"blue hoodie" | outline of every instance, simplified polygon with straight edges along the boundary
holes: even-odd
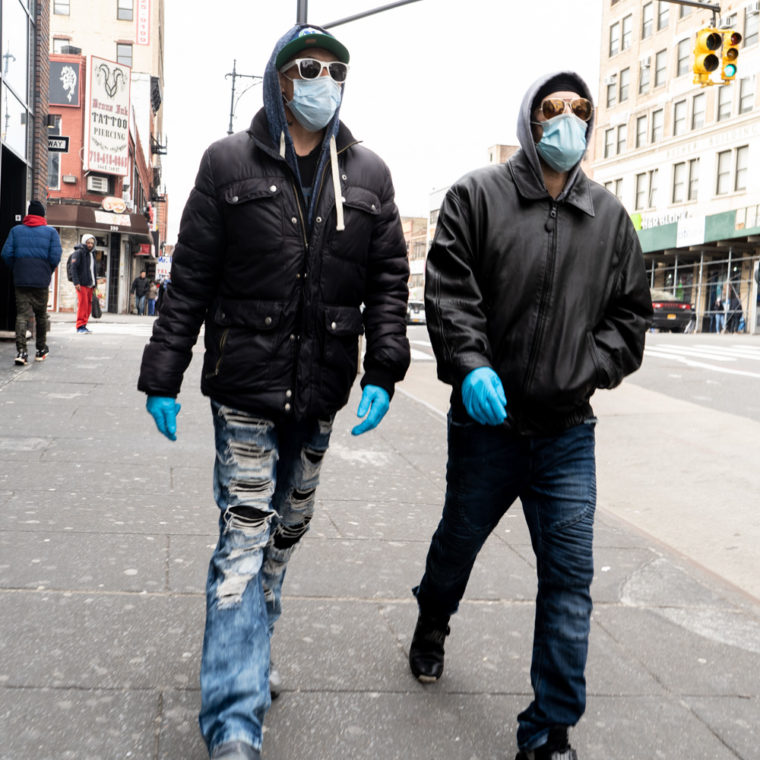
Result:
[[[330,33],[312,24],[297,24],[277,41],[266,67],[263,82],[263,101],[269,126],[270,135],[275,146],[279,146],[280,152],[297,178],[300,186],[302,186],[294,144],[288,130],[282,92],[279,80],[279,73],[275,66],[276,57],[282,48],[298,36],[299,32],[305,28],[318,29]],[[330,146],[338,132],[340,104],[332,119],[326,127],[320,154],[314,175],[315,179],[321,176],[325,165],[330,158]],[[310,227],[317,195],[312,194],[307,212],[307,219]],[[340,193],[336,193],[336,198],[340,197]]]
[[[23,223],[12,228],[2,250],[2,258],[13,273],[15,287],[48,288],[54,271],[59,264],[62,253],[60,239],[57,232],[53,227],[45,225],[42,217],[27,215]]]

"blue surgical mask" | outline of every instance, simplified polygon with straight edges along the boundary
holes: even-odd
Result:
[[[566,113],[555,117],[544,122],[533,122],[543,127],[543,136],[536,146],[538,153],[550,167],[560,172],[567,171],[577,164],[585,153],[587,145],[586,140],[587,123],[572,114]]]
[[[328,76],[321,76],[313,80],[293,79],[294,93],[293,98],[287,105],[299,123],[309,131],[319,131],[329,123],[340,104],[342,92],[341,86]]]

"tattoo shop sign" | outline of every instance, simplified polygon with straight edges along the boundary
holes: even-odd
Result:
[[[129,123],[131,72],[130,67],[91,55],[87,83],[87,109],[84,154],[84,169],[109,174],[126,176],[129,172]]]

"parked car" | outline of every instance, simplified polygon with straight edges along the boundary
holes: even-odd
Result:
[[[426,324],[425,310],[425,306],[423,301],[408,301],[406,320],[407,324]]]
[[[693,323],[694,315],[692,307],[690,303],[677,297],[668,291],[657,289],[651,289],[651,295],[654,314],[652,326],[660,331],[681,332],[687,331]]]

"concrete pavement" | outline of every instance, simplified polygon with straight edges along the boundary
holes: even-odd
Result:
[[[2,760],[93,760],[133,758],[200,760],[206,756],[196,723],[206,567],[215,539],[217,512],[211,495],[212,431],[208,403],[199,393],[200,348],[185,380],[177,443],[170,443],[156,432],[135,386],[142,347],[149,332],[149,318],[104,316],[89,337],[74,334],[71,317],[55,315],[48,361],[15,369],[13,341],[0,342],[0,756]],[[444,485],[445,427],[428,367],[402,386],[380,428],[355,440],[350,434],[359,393],[339,416],[324,467],[313,528],[292,560],[285,587],[284,612],[273,643],[286,689],[266,718],[265,760],[364,758],[480,760],[515,757],[515,714],[529,702],[529,664],[535,584],[533,555],[518,504],[512,509],[483,549],[448,642],[446,674],[439,684],[423,688],[408,672],[406,657],[417,610],[408,589],[419,580],[430,536],[439,518]],[[614,515],[642,502],[657,504],[642,472],[653,458],[634,412],[603,415],[606,398],[598,402],[600,486],[587,714],[571,737],[582,760],[685,758],[692,760],[749,760],[760,756],[760,601]],[[608,447],[626,435],[628,458],[610,464]]]

